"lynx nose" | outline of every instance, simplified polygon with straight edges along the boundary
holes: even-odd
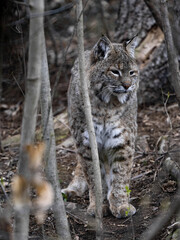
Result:
[[[131,81],[127,81],[129,80],[125,81],[122,83],[122,84],[125,89],[128,90],[128,89],[131,85]]]
[[[123,84],[123,86],[127,91],[128,89],[130,86],[131,85],[127,85]]]

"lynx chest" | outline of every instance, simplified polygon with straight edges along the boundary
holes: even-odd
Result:
[[[130,130],[126,123],[125,123],[123,115],[125,111],[124,108],[110,108],[106,109],[93,109],[92,113],[94,126],[99,152],[105,152],[109,149],[114,149],[120,147],[122,147],[125,143],[130,133]],[[89,146],[89,136],[87,130],[85,130],[83,134],[83,143],[85,146]]]

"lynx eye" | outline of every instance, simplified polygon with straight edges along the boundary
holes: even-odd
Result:
[[[135,75],[136,71],[130,70],[129,73],[130,77],[131,76]]]
[[[111,68],[110,70],[112,74],[116,76],[120,76],[121,75],[120,71],[119,71],[115,68]]]
[[[111,70],[111,72],[115,75],[119,75],[119,71],[117,70]]]

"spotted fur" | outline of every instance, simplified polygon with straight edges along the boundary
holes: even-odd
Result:
[[[89,92],[91,104],[93,121],[98,147],[100,161],[103,185],[104,203],[106,207],[108,206],[115,217],[120,218],[135,214],[136,209],[129,202],[129,196],[126,189],[129,185],[133,160],[137,127],[136,121],[137,113],[137,92],[139,81],[138,72],[138,68],[134,58],[134,52],[136,40],[131,41],[127,44],[118,44],[112,43],[106,37],[102,37],[91,51],[85,51],[85,57],[86,61],[85,66],[88,79]],[[79,78],[78,63],[77,59],[72,70],[72,76],[68,93],[68,104],[69,122],[72,134],[74,137],[78,152],[79,161],[75,172],[75,176],[73,180],[63,192],[69,195],[73,193],[78,195],[82,195],[88,185],[89,189],[90,203],[88,210],[88,214],[95,215],[95,199],[93,173],[89,136],[86,124]]]

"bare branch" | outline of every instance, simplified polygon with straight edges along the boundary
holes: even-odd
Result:
[[[53,122],[52,107],[50,91],[50,85],[47,58],[45,43],[45,38],[43,35],[43,43],[42,60],[41,77],[42,75],[41,96],[41,110],[42,116],[43,134],[43,138],[47,146],[45,156],[46,168],[46,172],[48,180],[52,183],[55,195],[53,210],[56,224],[56,228],[58,235],[58,239],[60,240],[62,239],[71,240],[71,238],[68,223],[65,209],[60,186],[57,172],[56,153],[56,149],[55,136]]]
[[[5,196],[6,200],[10,201],[9,200],[9,198],[6,192],[2,183],[0,181],[0,185],[3,192]]]
[[[42,34],[43,24],[43,17],[34,18],[30,19],[29,40],[28,70],[27,78],[26,83],[26,93],[24,107],[22,126],[21,137],[20,152],[20,156],[18,164],[18,172],[19,174],[28,178],[29,174],[28,163],[28,159],[25,151],[24,146],[33,142],[35,133],[36,121],[38,101],[39,101],[40,88],[41,80],[40,82],[41,59]],[[30,211],[29,207],[25,207],[22,212],[15,211],[15,216],[14,240],[27,240],[29,232],[28,233],[29,227],[29,211]],[[44,1],[42,0],[36,1],[30,0],[31,9],[31,13],[44,12]]]
[[[15,1],[16,0],[12,0],[10,1],[19,5],[23,5],[24,6],[29,7],[29,4],[25,2]]]
[[[56,9],[52,10],[46,11],[43,13],[39,12],[29,15],[27,15],[27,16],[23,18],[13,22],[9,24],[6,25],[8,26],[13,26],[24,23],[27,20],[31,18],[36,18],[44,16],[48,16],[58,14],[63,12],[66,11],[71,10],[69,9],[73,8],[74,4],[72,3],[70,3],[66,5]]]
[[[96,204],[96,238],[97,240],[102,238],[102,229],[103,231],[102,222],[102,190],[101,177],[99,161],[98,150],[97,145],[94,128],[92,118],[91,110],[91,106],[88,92],[87,79],[87,74],[85,74],[85,69],[84,64],[85,60],[84,53],[84,39],[83,26],[83,22],[82,5],[82,0],[78,0],[77,3],[77,20],[79,19],[77,26],[78,46],[79,69],[80,78],[82,95],[83,96],[84,108],[87,125],[89,135],[90,139],[91,152],[92,156],[94,173],[95,186]]]

